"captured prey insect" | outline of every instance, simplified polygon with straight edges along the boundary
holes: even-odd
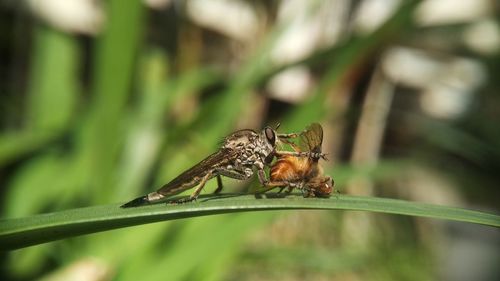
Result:
[[[277,161],[270,167],[270,181],[265,186],[268,188],[281,187],[280,192],[286,187],[290,193],[294,188],[302,189],[304,197],[329,197],[333,190],[334,183],[331,177],[323,175],[323,169],[318,163],[320,158],[326,160],[325,156],[322,152],[323,130],[320,124],[316,123],[312,123],[303,131],[298,135],[294,133],[280,136],[281,141],[290,145],[296,153],[308,151],[311,153],[304,156],[299,156],[293,153],[284,153],[276,152]],[[288,140],[299,137],[298,145]]]
[[[236,131],[225,138],[220,149],[203,160],[191,168],[185,171],[156,191],[135,199],[121,206],[122,208],[134,207],[157,202],[197,186],[193,193],[188,198],[172,201],[176,203],[182,203],[191,201],[196,199],[204,187],[205,183],[213,177],[217,177],[217,181],[218,187],[214,193],[220,192],[222,188],[222,184],[221,175],[231,178],[242,180],[250,178],[254,173],[254,168],[257,172],[259,180],[265,186],[268,182],[264,170],[265,165],[269,166],[274,157],[277,139],[281,136],[277,134],[275,130],[269,127],[265,127],[260,133],[247,129]],[[307,155],[310,153],[296,152],[291,154],[296,156]]]

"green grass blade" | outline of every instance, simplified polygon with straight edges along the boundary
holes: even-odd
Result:
[[[30,92],[28,97],[27,120],[30,129],[36,131],[52,131],[61,130],[67,128],[74,113],[79,91],[78,86],[79,54],[79,50],[76,38],[45,26],[40,26],[35,29],[35,47],[33,50],[33,61],[30,85]]]
[[[500,216],[461,208],[434,205],[391,199],[340,195],[327,199],[319,199],[303,198],[299,196],[289,196],[285,198],[267,198],[257,199],[252,195],[243,195],[241,196],[205,197],[194,203],[179,205],[170,205],[160,204],[137,208],[121,209],[118,204],[91,207],[38,215],[24,218],[5,219],[0,221],[0,250],[15,249],[74,236],[142,224],[200,216],[249,211],[268,210],[301,209],[348,210],[367,211],[434,218],[468,222],[500,227]]]
[[[132,89],[132,83],[134,75],[136,59],[143,32],[145,9],[141,1],[136,0],[128,1],[125,6],[122,0],[105,1],[105,8],[108,14],[105,32],[100,36],[95,46],[95,56],[92,91],[93,95],[88,116],[83,129],[79,150],[90,164],[86,171],[91,171],[92,175],[89,185],[94,202],[106,202],[107,198],[111,198],[114,192],[113,173],[116,163],[116,159],[120,158],[124,128],[128,125],[126,117],[128,112],[127,105]],[[106,186],[111,187],[101,191],[100,186]]]

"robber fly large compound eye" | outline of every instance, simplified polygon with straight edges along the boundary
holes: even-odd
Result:
[[[276,142],[276,136],[275,132],[272,128],[268,127],[267,126],[264,130],[266,138],[270,144],[274,146]]]

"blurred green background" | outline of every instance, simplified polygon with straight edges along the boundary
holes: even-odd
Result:
[[[311,122],[320,122],[326,131],[323,149],[331,160],[323,165],[341,193],[396,198],[499,212],[500,180],[500,24],[498,2],[485,0],[451,1],[438,0],[418,1],[379,0],[277,1],[178,1],[160,0],[132,1],[46,0],[0,1],[0,186],[1,218],[10,218],[86,206],[123,202],[154,190],[216,149],[222,137],[237,129],[280,125],[281,132],[298,131]],[[321,211],[284,211],[222,215],[146,225],[69,239],[1,254],[0,280],[499,280],[500,233],[497,229],[469,224],[368,213]],[[256,181],[242,182],[224,179],[226,192],[243,191],[258,185]],[[205,194],[216,188],[214,182],[209,182]]]

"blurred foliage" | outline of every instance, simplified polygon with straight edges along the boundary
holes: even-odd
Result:
[[[340,192],[357,192],[346,187],[355,182],[375,185],[373,195],[426,200],[498,210],[500,157],[499,104],[497,73],[500,65],[500,54],[480,55],[458,44],[425,44],[461,28],[420,27],[414,23],[413,14],[420,1],[405,1],[385,23],[373,32],[361,35],[344,28],[341,42],[315,51],[303,60],[275,66],[270,57],[271,51],[292,23],[275,23],[277,4],[264,1],[248,2],[259,12],[268,15],[259,37],[246,46],[190,20],[180,0],[162,9],[147,8],[141,1],[103,1],[105,27],[95,36],[76,34],[53,27],[16,3],[3,4],[0,8],[0,97],[0,173],[2,217],[11,218],[84,206],[121,202],[153,190],[216,149],[221,138],[237,128],[250,127],[256,129],[281,122],[283,131],[298,131],[314,120],[322,123],[327,133],[324,150],[331,153],[335,167],[327,166],[326,172],[334,177]],[[329,212],[277,212],[222,215],[149,225],[74,238],[2,254],[0,280],[70,279],[72,275],[87,274],[88,280],[382,280],[436,280],[453,266],[440,245],[454,242],[461,232],[451,230],[458,226],[411,218],[368,214]],[[455,120],[438,120],[418,110],[417,93],[404,87],[396,87],[378,160],[374,163],[352,164],[351,155],[368,85],[384,52],[393,45],[406,45],[436,52],[467,56],[485,65],[489,75],[474,95],[466,113]],[[281,102],[269,97],[265,84],[281,71],[297,65],[307,66],[314,75],[314,85],[308,98],[298,103]],[[228,190],[247,189],[249,185],[226,180]],[[430,181],[434,176],[445,180],[447,189]],[[360,1],[352,1],[348,21]],[[498,233],[494,233],[493,246],[499,246]],[[206,190],[214,190],[214,182],[208,182]],[[488,261],[498,261],[498,254]]]

